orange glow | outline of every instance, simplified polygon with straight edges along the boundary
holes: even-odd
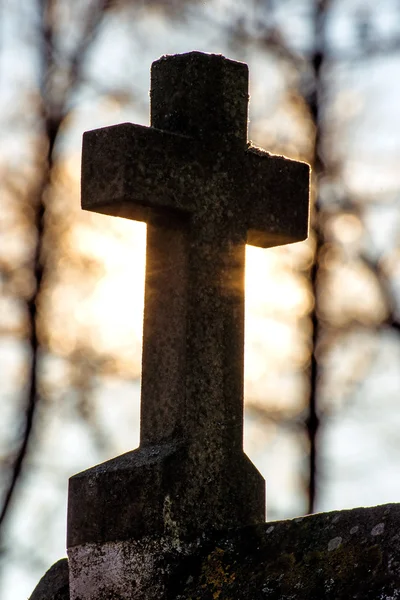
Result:
[[[47,342],[54,353],[66,356],[80,348],[91,347],[96,354],[114,357],[121,376],[139,377],[141,367],[142,327],[143,314],[146,227],[141,223],[80,211],[77,173],[78,157],[74,156],[59,165],[56,172],[54,195],[49,211],[54,217],[54,224],[60,223],[59,215],[68,205],[72,210],[64,217],[63,227],[56,244],[58,256],[53,256],[52,284],[44,295],[42,302]],[[312,249],[308,242],[279,248],[263,249],[248,246],[246,250],[246,305],[245,394],[253,402],[271,405],[279,404],[287,410],[297,411],[302,408],[304,400],[304,388],[298,377],[309,360],[308,331],[305,331],[306,319],[313,305],[306,278],[301,271],[309,266]]]

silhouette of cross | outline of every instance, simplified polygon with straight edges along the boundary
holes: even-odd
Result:
[[[195,532],[207,526],[224,527],[263,521],[265,512],[264,481],[243,452],[244,291],[245,243],[267,247],[303,240],[307,237],[309,202],[309,168],[307,164],[272,155],[249,144],[247,140],[248,70],[245,64],[228,60],[222,56],[192,52],[187,54],[163,57],[151,65],[151,128],[127,123],[84,133],[82,168],[82,208],[89,210],[147,222],[147,244],[143,339],[140,448],[141,456],[150,448],[185,448],[185,454],[176,464],[170,476],[180,482],[158,484],[162,489],[157,510],[164,510],[167,496],[169,516],[182,532]]]

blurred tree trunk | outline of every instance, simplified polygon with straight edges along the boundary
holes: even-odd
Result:
[[[58,50],[56,37],[57,25],[57,0],[40,0],[38,4],[39,39],[40,67],[39,83],[40,89],[40,106],[36,108],[41,121],[42,138],[41,147],[41,158],[37,165],[36,187],[31,193],[30,203],[33,209],[33,226],[36,231],[36,243],[31,262],[31,266],[35,283],[34,292],[27,302],[27,310],[29,322],[29,343],[31,352],[28,380],[26,388],[26,401],[23,430],[19,447],[12,464],[10,480],[4,498],[0,513],[0,547],[4,523],[12,505],[28,454],[34,425],[35,414],[40,397],[38,390],[40,365],[40,327],[38,309],[45,270],[44,242],[46,234],[46,205],[51,189],[51,176],[54,163],[54,149],[61,126],[68,113],[68,100],[80,82],[87,51],[96,35],[105,12],[110,6],[110,0],[99,0],[93,3],[90,9],[86,11],[86,20],[81,29],[80,40],[69,59],[67,76],[61,94],[56,83]]]
[[[314,305],[311,317],[313,330],[312,337],[312,349],[310,371],[310,382],[309,413],[306,423],[308,433],[310,449],[309,462],[309,492],[308,513],[315,512],[317,495],[318,457],[318,433],[320,422],[318,411],[318,389],[320,378],[318,359],[318,343],[321,330],[318,308],[318,273],[320,252],[324,242],[319,191],[319,183],[325,171],[325,165],[322,150],[322,139],[321,104],[323,100],[323,70],[326,59],[326,23],[330,0],[315,0],[313,17],[314,35],[314,46],[311,58],[311,64],[313,76],[313,86],[309,95],[305,97],[315,129],[315,137],[312,161],[313,175],[313,183],[315,187],[315,197],[312,215],[312,223],[315,240],[315,251],[314,260],[310,274],[310,280],[314,301]]]

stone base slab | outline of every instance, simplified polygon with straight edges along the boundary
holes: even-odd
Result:
[[[199,456],[191,452],[191,447],[183,444],[166,443],[160,445],[143,447],[96,466],[72,477],[69,484],[67,547],[73,547],[88,544],[104,544],[118,540],[138,540],[168,536],[175,539],[193,539],[203,531],[217,529],[221,530],[265,522],[265,481],[246,455],[241,451],[213,462],[208,469],[200,469],[196,461]]]
[[[166,538],[84,545],[70,548],[68,552],[70,569],[70,600],[225,600],[229,599],[244,600],[400,600],[400,503],[375,507],[325,513],[279,522],[271,522],[224,532],[208,533],[187,544]]]

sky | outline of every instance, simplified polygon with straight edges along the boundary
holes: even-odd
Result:
[[[119,352],[130,376],[123,379],[110,375],[97,378],[93,397],[97,434],[77,419],[78,393],[73,391],[67,397],[57,391],[38,414],[38,429],[46,433],[39,436],[9,528],[8,552],[0,586],[0,597],[6,600],[26,599],[44,570],[65,553],[65,523],[68,476],[136,446],[139,438],[140,365],[145,233],[144,225],[94,215],[78,216],[80,147],[82,131],[128,120],[148,125],[149,65],[162,54],[197,50],[210,51],[248,62],[250,70],[250,137],[256,144],[298,157],[307,153],[308,123],[298,124],[298,113],[287,102],[288,83],[299,77],[297,70],[288,71],[280,60],[262,55],[256,43],[233,48],[222,34],[245,4],[218,0],[191,7],[187,21],[170,23],[159,11],[136,13],[134,20],[118,14],[108,20],[87,65],[87,80],[72,101],[72,112],[57,148],[60,164],[56,207],[68,206],[74,220],[66,240],[67,247],[102,264],[101,276],[77,288],[72,265],[58,262],[60,279],[50,298],[49,319],[58,355],[45,357],[44,367],[49,384],[58,391],[71,373],[66,356],[79,340],[88,337],[97,349]],[[400,148],[399,53],[360,62],[354,42],[353,20],[358,10],[375,3],[336,1],[329,29],[332,57],[331,77],[327,84],[331,129],[327,153],[343,164],[340,181],[325,186],[325,202],[332,203],[345,188],[362,204],[362,222],[332,216],[328,232],[346,257],[327,284],[333,291],[324,308],[345,327],[356,303],[360,322],[372,313],[379,316],[380,296],[370,277],[354,267],[355,255],[366,245],[373,256],[398,246],[400,173],[397,165]],[[328,414],[321,432],[321,478],[318,510],[331,510],[400,500],[398,465],[400,461],[399,424],[400,344],[390,329],[372,335],[360,327],[345,332],[327,355],[327,379],[321,401]],[[303,409],[305,380],[302,374],[308,343],[301,324],[312,300],[298,268],[311,259],[309,243],[274,250],[247,248],[245,398],[268,409],[283,405],[294,418]],[[5,7],[0,46],[0,139],[0,174],[13,167],[24,171],[32,156],[25,132],[35,130],[35,111],[26,110],[26,100],[37,77],[37,63],[31,50],[35,31],[34,4],[8,2]],[[245,449],[267,480],[267,510],[271,519],[303,515],[305,504],[301,478],[305,470],[306,438],[288,424],[259,421],[249,412],[245,426]],[[2,455],[15,441],[13,424],[24,400],[19,382],[28,354],[23,343],[4,333],[0,340],[0,368],[8,374],[1,383],[0,451]],[[310,2],[276,3],[274,22],[294,52],[306,52],[310,31],[306,18]],[[384,39],[400,34],[393,1],[384,0],[374,14],[374,35]],[[8,204],[0,239],[5,255],[17,257],[25,251],[27,239],[10,231]],[[7,326],[24,318],[22,306],[8,297],[3,297],[0,311]],[[394,289],[399,292],[400,279],[393,252],[388,253]],[[261,2],[245,13],[255,33]],[[72,27],[65,44],[75,43]],[[66,7],[63,18],[73,20]],[[353,377],[361,373],[359,386]]]

